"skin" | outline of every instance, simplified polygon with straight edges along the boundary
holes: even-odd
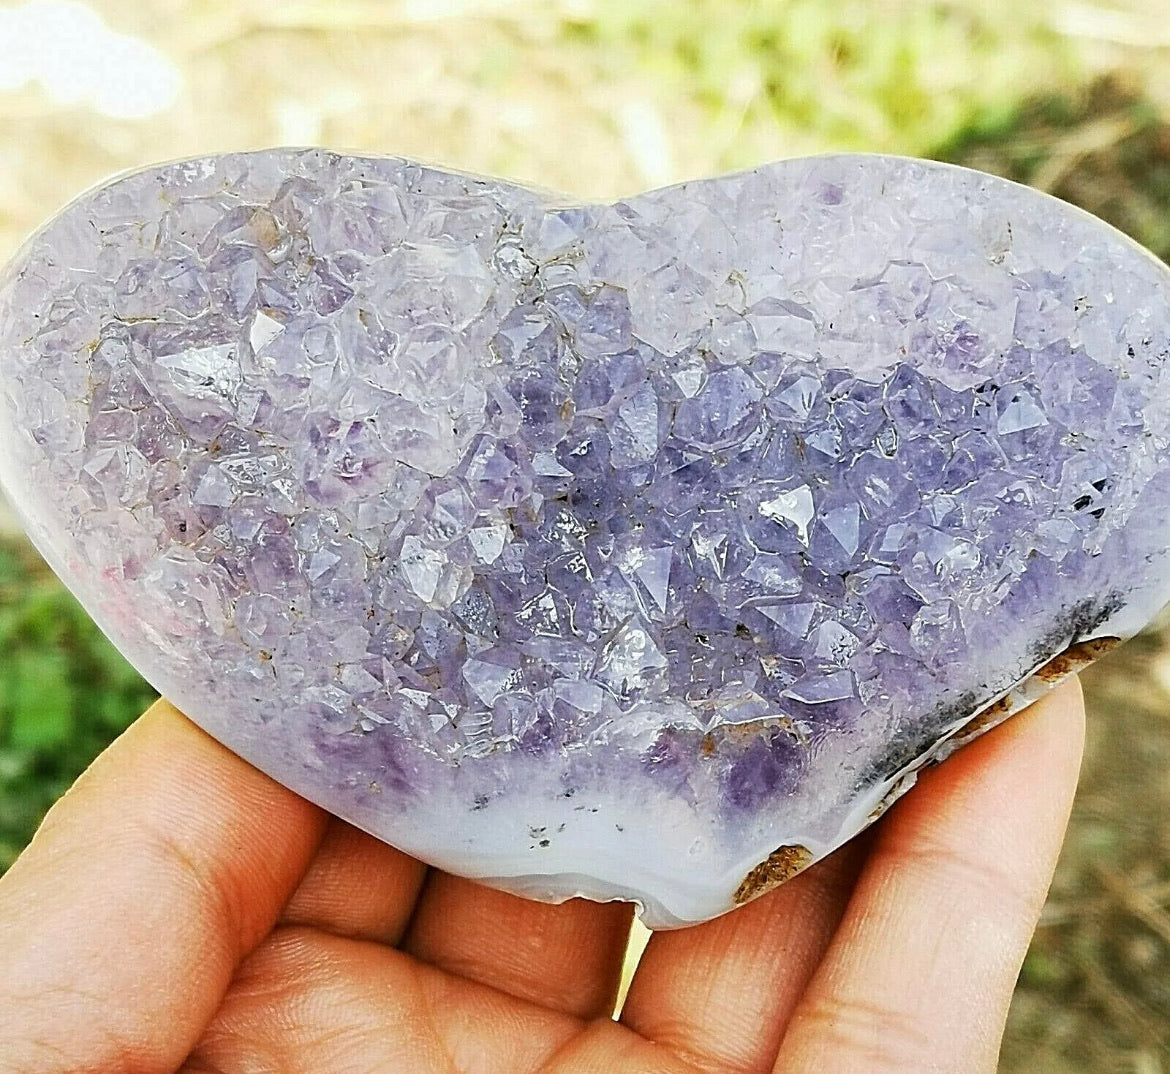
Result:
[[[0,882],[0,1073],[5,1074],[227,1074],[391,1072],[401,1074],[694,1074],[994,1072],[1008,1003],[1049,885],[1072,801],[1082,747],[1083,705],[1074,680],[935,768],[865,836],[770,894],[716,921],[652,937],[619,1022],[610,1018],[631,916],[630,906],[574,900],[558,907],[532,903],[432,870],[321,812],[232,755],[165,702],[158,703],[109,749],[51,811],[30,847]]]

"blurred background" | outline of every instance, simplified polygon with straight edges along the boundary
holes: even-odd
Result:
[[[843,149],[905,153],[968,164],[1030,183],[1104,216],[1165,258],[1170,256],[1170,0],[920,0],[303,0],[33,0],[0,2],[0,263],[43,220],[87,187],[121,170],[180,156],[288,144],[391,153],[514,178],[599,199],[788,156]],[[1170,620],[1149,630],[1085,675],[1091,710],[1089,750],[1069,841],[1015,998],[1002,1060],[1003,1072],[1170,1072]],[[0,871],[14,859],[55,797],[152,696],[29,549],[7,511],[0,508]]]

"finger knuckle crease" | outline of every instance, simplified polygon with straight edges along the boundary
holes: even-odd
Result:
[[[889,1004],[856,997],[837,996],[824,1001],[800,1016],[800,1021],[812,1024],[819,1047],[839,1061],[841,1057],[856,1056],[860,1069],[877,1074],[885,1070],[908,1074],[922,1068],[937,1043],[914,1016]]]

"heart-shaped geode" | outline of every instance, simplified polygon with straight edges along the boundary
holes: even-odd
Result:
[[[849,839],[910,783],[921,765],[1025,703],[1038,683],[1140,627],[1168,596],[1170,273],[1102,222],[1030,190],[966,170],[896,158],[848,156],[792,161],[594,207],[404,161],[284,150],[186,161],[132,174],[81,198],[33,238],[0,280],[3,481],[37,545],[141,673],[210,733],[291,788],[427,862],[537,897],[637,898],[655,927],[706,919],[750,897]]]

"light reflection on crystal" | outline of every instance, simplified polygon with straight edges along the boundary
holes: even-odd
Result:
[[[774,498],[760,503],[760,511],[770,519],[789,524],[795,527],[800,540],[806,546],[809,542],[809,525],[814,516],[814,508],[811,490],[806,484],[794,489],[781,493]]]

